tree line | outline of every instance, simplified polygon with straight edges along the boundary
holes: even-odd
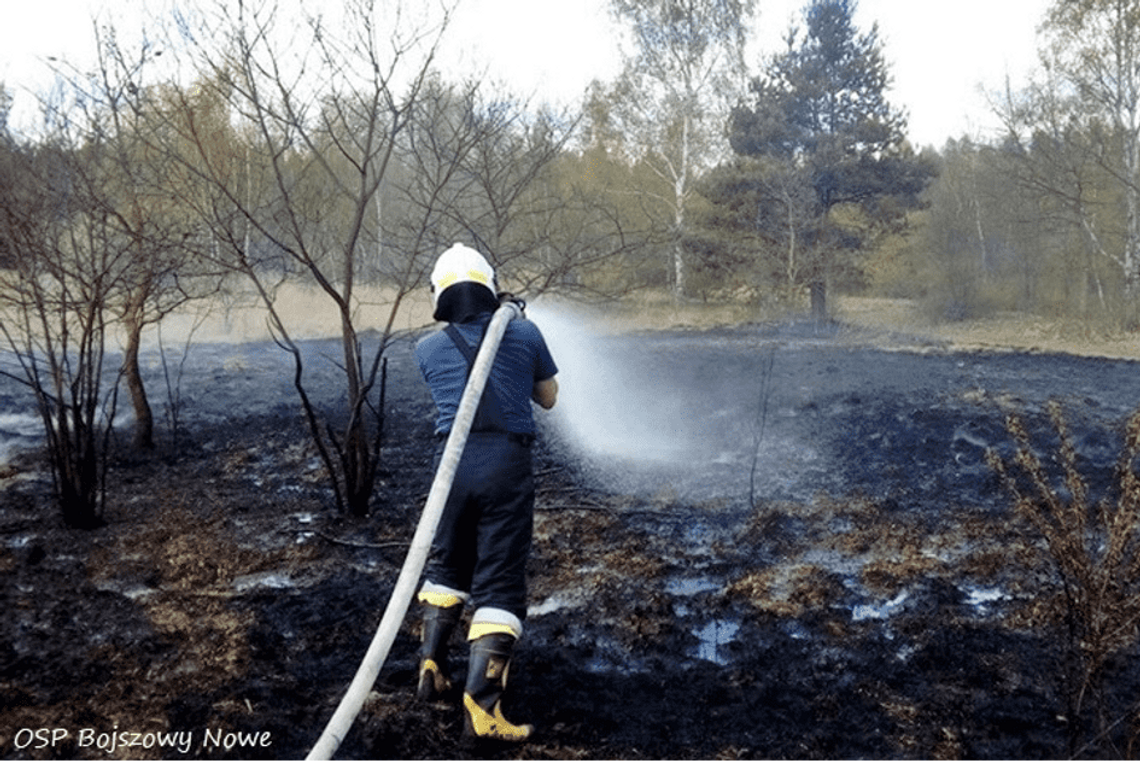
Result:
[[[998,309],[1045,313],[1131,331],[1140,326],[1137,298],[1140,294],[1140,3],[1099,1],[1086,3],[1055,3],[1047,14],[1040,29],[1041,72],[1019,89],[1010,84],[994,105],[1004,124],[1003,134],[989,145],[965,139],[948,143],[941,157],[942,177],[932,189],[921,221],[929,251],[923,287],[939,311],[952,317],[982,314]]]
[[[1104,72],[1130,71],[1135,2],[1057,3],[1044,26],[1048,79],[1006,95],[1007,137],[992,146],[962,140],[916,153],[906,138],[906,114],[889,104],[890,75],[876,27],[861,32],[854,23],[855,0],[809,0],[781,49],[751,68],[744,52],[755,9],[753,0],[611,0],[611,12],[629,31],[622,75],[590,86],[579,108],[539,104],[479,81],[449,81],[436,65],[454,7],[368,0],[291,15],[274,3],[201,0],[166,18],[139,45],[122,44],[113,28],[97,27],[98,58],[91,70],[59,63],[60,85],[41,99],[42,128],[31,138],[8,129],[9,97],[0,94],[0,324],[6,352],[0,371],[28,385],[43,421],[60,505],[69,524],[96,525],[103,510],[111,426],[122,389],[134,415],[133,446],[155,446],[155,420],[138,365],[142,332],[193,300],[218,299],[236,288],[255,293],[278,345],[292,357],[299,408],[328,474],[330,497],[340,510],[364,515],[372,498],[383,429],[384,362],[402,306],[422,288],[437,252],[458,240],[481,249],[507,278],[503,286],[531,297],[553,291],[610,298],[644,287],[669,288],[677,299],[729,297],[795,305],[806,299],[818,318],[827,317],[829,293],[872,289],[925,300],[953,318],[992,308],[1053,308],[1128,318],[1140,275],[1140,197],[1136,190],[1138,119],[1127,88]],[[331,408],[312,399],[307,368],[278,295],[285,283],[300,283],[320,294],[340,325],[341,404]],[[360,324],[363,289],[384,294],[384,324]],[[111,333],[124,337],[121,355],[106,351]]]

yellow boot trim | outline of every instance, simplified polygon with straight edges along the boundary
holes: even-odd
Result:
[[[532,725],[516,725],[506,720],[501,711],[501,704],[498,700],[490,713],[477,704],[470,694],[464,692],[464,703],[472,731],[476,737],[513,742],[519,742],[527,740],[535,729]]]
[[[422,661],[420,669],[420,682],[422,683],[425,678],[431,678],[435,692],[439,694],[447,692],[451,687],[451,682],[443,673],[438,664],[433,659],[427,658]]]
[[[417,598],[419,602],[429,605],[442,608],[448,608],[464,603],[462,598],[454,594],[444,592],[430,591],[423,590],[418,593]]]
[[[516,628],[506,623],[488,622],[472,622],[470,626],[468,637],[468,641],[473,641],[485,636],[493,634],[507,634],[517,639],[519,634]]]

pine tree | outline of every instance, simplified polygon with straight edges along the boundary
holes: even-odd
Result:
[[[795,27],[787,33],[787,50],[770,58],[751,86],[753,101],[735,109],[730,121],[730,143],[737,155],[780,160],[806,174],[816,195],[816,224],[811,225],[814,239],[806,242],[817,250],[820,266],[811,275],[813,312],[818,319],[826,313],[826,288],[837,253],[861,249],[863,242],[849,231],[839,233],[831,212],[842,204],[857,204],[867,218],[882,223],[894,221],[917,202],[917,196],[934,175],[933,163],[915,156],[905,140],[906,115],[889,104],[885,96],[891,80],[875,25],[868,34],[860,34],[853,23],[856,0],[813,0],[804,10],[805,29],[802,37]]]

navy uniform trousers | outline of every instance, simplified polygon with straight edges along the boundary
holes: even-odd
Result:
[[[496,608],[510,612],[522,620],[526,612],[526,566],[531,544],[535,491],[530,437],[495,431],[471,433],[457,469],[456,476],[436,534],[426,577],[435,583],[458,590],[469,590],[475,608]],[[435,458],[437,468],[443,447],[442,442]]]

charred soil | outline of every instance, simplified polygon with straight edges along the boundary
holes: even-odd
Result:
[[[608,339],[639,374],[671,378],[678,395],[694,395],[681,427],[708,457],[649,475],[611,457],[594,462],[552,424],[536,446],[540,484],[530,576],[532,608],[516,658],[504,713],[539,727],[535,741],[516,747],[464,744],[456,702],[413,702],[418,616],[410,613],[365,708],[337,755],[346,758],[965,758],[1026,758],[1129,753],[1138,730],[1132,686],[1140,675],[1135,650],[1113,657],[1097,708],[1108,733],[1068,723],[1063,641],[1050,566],[1032,529],[1016,519],[983,459],[985,448],[1010,448],[1001,419],[1010,406],[1024,410],[1048,447],[1042,401],[1058,396],[1070,411],[1093,487],[1107,490],[1123,418],[1140,400],[1140,376],[1134,363],[1026,353],[958,353],[934,346],[882,347],[881,338],[753,325],[716,331],[659,333]],[[105,527],[90,532],[66,529],[51,506],[49,486],[31,454],[7,468],[0,505],[0,754],[7,758],[302,757],[315,742],[359,664],[391,592],[431,480],[431,404],[405,343],[391,349],[384,459],[370,518],[337,516],[323,487],[323,475],[271,346],[204,348],[190,358],[180,436],[150,455],[120,455],[112,473]],[[3,391],[8,412],[24,405],[15,389]],[[463,672],[465,649],[457,636],[454,669]]]

